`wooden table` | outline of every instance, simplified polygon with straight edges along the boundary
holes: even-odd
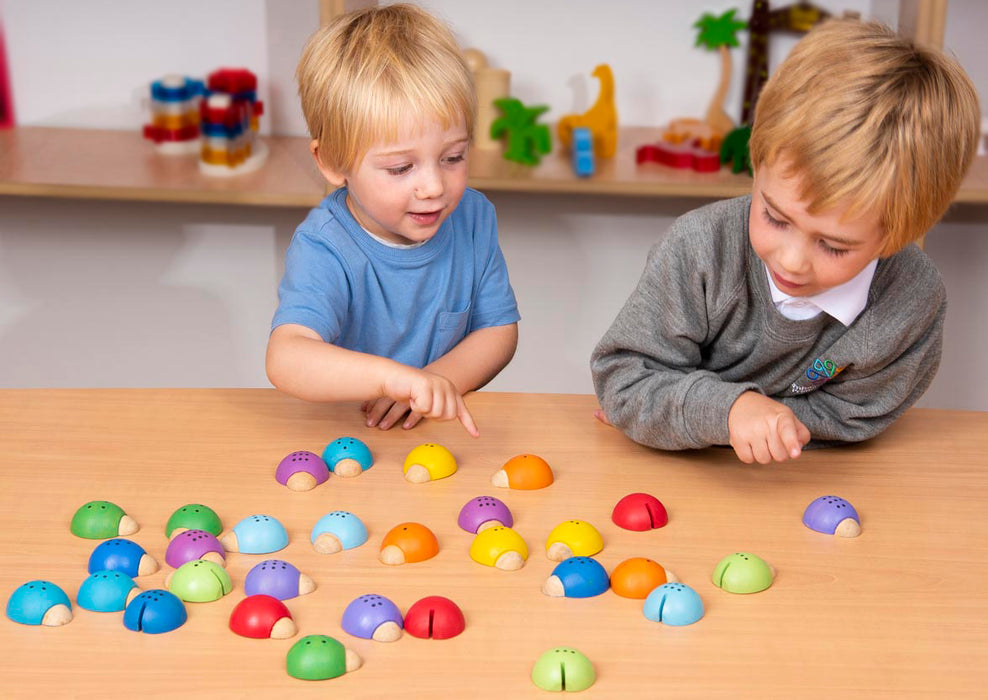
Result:
[[[640,447],[592,418],[592,396],[478,393],[467,399],[483,433],[476,441],[454,424],[425,423],[411,432],[366,430],[355,406],[309,405],[268,390],[0,390],[0,589],[4,602],[19,584],[38,578],[58,583],[74,600],[95,542],[70,535],[69,522],[77,506],[95,498],[116,502],[142,525],[132,538],[163,563],[160,572],[136,580],[143,589],[163,586],[166,523],[171,511],[191,501],[212,506],[228,528],[256,512],[274,515],[289,529],[290,545],[278,553],[317,581],[316,592],[287,601],[302,634],[329,634],[360,654],[364,667],[333,681],[305,682],[287,676],[284,657],[294,641],[239,638],[226,628],[230,611],[243,596],[243,576],[262,555],[229,554],[234,592],[213,604],[189,604],[189,621],[175,632],[149,636],[124,629],[121,613],[95,613],[73,606],[74,619],[63,628],[31,627],[0,619],[0,696],[173,697],[184,691],[198,697],[447,697],[548,697],[528,679],[539,654],[555,646],[576,646],[594,662],[598,676],[587,697],[928,697],[984,694],[988,653],[988,539],[986,532],[988,413],[911,410],[887,433],[866,445],[808,453],[793,463],[770,466],[742,466],[728,449],[666,454]],[[609,592],[591,599],[550,599],[539,590],[554,566],[544,555],[545,538],[554,525],[575,517],[596,524],[606,544],[597,558],[609,572],[627,557],[646,556],[664,564],[701,595],[707,614],[695,625],[673,628],[644,619],[641,603]],[[468,629],[455,639],[440,641],[404,637],[390,644],[352,638],[339,627],[342,610],[365,592],[386,595],[404,611],[417,600],[433,593],[453,598],[465,612]],[[469,498],[495,494],[510,506],[532,553],[525,567],[512,573],[485,567],[468,558],[471,537],[456,526],[457,511]],[[357,479],[331,479],[310,492],[294,493],[274,482],[274,467],[289,451],[321,448],[342,434],[358,436],[372,448],[377,464]],[[775,584],[762,594],[736,595],[717,589],[709,578],[717,561],[736,550],[757,553],[778,569]],[[427,562],[390,568],[378,562],[378,548],[385,531],[403,521],[421,521],[439,536],[440,554]],[[309,531],[320,516],[337,508],[356,512],[371,530],[368,544],[339,554],[319,555],[309,546]],[[847,498],[862,515],[863,535],[844,540],[810,531],[799,520],[807,503],[830,492]],[[556,483],[540,491],[507,491],[493,488],[489,478],[510,456],[525,452],[540,454],[555,468]],[[458,457],[459,471],[447,480],[415,485],[403,481],[400,467],[409,449],[427,440],[443,443]],[[611,508],[621,496],[647,491],[662,499],[671,514],[667,527],[643,533],[621,530],[610,521]]]

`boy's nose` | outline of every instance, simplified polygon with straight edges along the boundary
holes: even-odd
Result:
[[[784,247],[779,253],[778,260],[784,272],[792,274],[798,274],[804,272],[807,265],[808,257],[804,253],[800,246],[790,245]]]
[[[430,199],[440,196],[443,192],[443,183],[441,175],[433,169],[423,171],[415,189],[416,197],[420,199]]]

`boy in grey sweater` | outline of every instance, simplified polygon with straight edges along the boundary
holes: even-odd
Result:
[[[678,219],[664,240],[651,249],[640,283],[592,354],[591,365],[602,418],[642,444],[667,450],[730,444],[741,461],[767,463],[799,456],[803,447],[866,440],[885,429],[926,391],[939,365],[946,298],[935,264],[914,243],[938,220],[952,200],[976,152],[980,115],[975,89],[961,67],[943,54],[916,46],[880,24],[835,19],[814,30],[799,42],[764,88],[759,100],[749,149],[755,173],[752,195],[703,207]]]

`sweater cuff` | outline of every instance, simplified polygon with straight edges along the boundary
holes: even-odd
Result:
[[[704,373],[689,389],[684,399],[683,412],[685,425],[695,443],[706,445],[730,445],[728,422],[729,413],[733,404],[742,393],[749,391],[764,392],[754,383],[731,383],[723,382],[713,373]]]

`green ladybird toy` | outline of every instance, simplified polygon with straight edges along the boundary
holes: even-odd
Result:
[[[349,671],[358,669],[362,662],[358,656],[333,637],[322,635],[309,635],[298,640],[288,651],[286,663],[288,674],[301,680],[324,680],[338,677]]]
[[[80,507],[73,516],[70,527],[71,532],[77,536],[89,539],[103,539],[129,535],[136,533],[139,529],[138,523],[124,512],[119,506],[108,501],[92,501]]]
[[[712,582],[721,589],[732,593],[743,594],[759,592],[768,588],[772,585],[774,578],[774,571],[771,566],[759,557],[749,553],[738,552],[723,558],[717,565],[712,576]]]
[[[218,537],[222,532],[223,528],[219,517],[211,508],[200,504],[188,504],[176,510],[171,516],[167,522],[165,530],[168,538],[185,531],[194,529],[206,531]]]
[[[167,577],[166,582],[167,589],[184,602],[211,602],[221,598],[232,590],[233,586],[230,576],[224,568],[210,561],[200,559],[187,562]]]
[[[558,647],[545,652],[540,657],[533,668],[531,676],[533,683],[542,690],[576,692],[584,690],[592,686],[596,679],[594,667],[588,658],[582,653],[574,648],[564,647]]]

